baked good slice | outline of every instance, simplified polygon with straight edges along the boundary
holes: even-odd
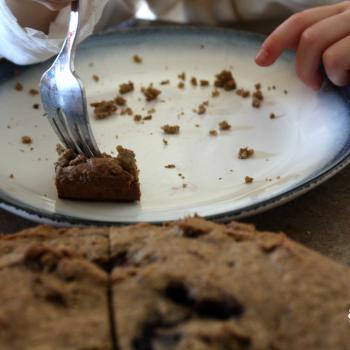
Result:
[[[108,275],[97,263],[105,264],[108,253],[108,241],[105,230],[54,229],[47,227],[40,227],[9,237],[1,237],[0,242],[0,278],[1,282],[0,297],[0,348],[6,350],[39,350],[43,349],[68,350],[90,349],[103,350],[112,350],[110,334],[108,307]]]
[[[76,155],[73,151],[58,148],[60,157],[55,167],[56,171],[56,185],[59,198],[63,199],[93,201],[110,201],[131,202],[140,200],[141,196],[137,165],[134,152],[124,148],[121,146],[117,146],[118,156],[114,157],[104,155],[99,158],[94,158],[88,159],[81,155]]]
[[[267,349],[310,350],[349,349],[350,335],[347,317],[350,304],[350,269],[338,264],[289,240],[283,234],[257,233],[252,226],[233,223],[227,226],[219,225],[196,218],[184,220],[161,228],[143,224],[136,226],[111,230],[111,256],[114,266],[112,273],[114,307],[119,345],[122,350],[153,349],[157,350],[208,349]]]

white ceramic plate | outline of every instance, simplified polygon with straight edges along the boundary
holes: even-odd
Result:
[[[286,55],[270,69],[261,69],[254,65],[253,60],[261,40],[258,36],[226,30],[165,28],[136,30],[93,37],[81,46],[77,59],[77,70],[85,85],[89,102],[115,98],[119,84],[132,80],[138,89],[126,98],[135,112],[146,116],[148,110],[155,108],[152,120],[136,125],[132,117],[116,116],[103,121],[92,121],[93,128],[102,151],[111,152],[119,144],[134,150],[138,160],[143,199],[137,204],[98,203],[76,202],[58,200],[54,184],[54,163],[57,158],[55,151],[57,140],[41,110],[33,110],[32,105],[39,102],[39,98],[28,95],[29,88],[37,87],[39,79],[47,64],[29,68],[18,77],[13,77],[13,67],[3,61],[0,66],[0,101],[1,105],[0,132],[1,159],[0,164],[0,188],[3,208],[38,221],[71,224],[105,224],[167,221],[194,214],[217,219],[225,219],[246,216],[283,203],[305,192],[333,175],[349,162],[349,134],[350,121],[346,97],[329,85],[318,94],[301,85],[294,74],[293,54]],[[232,69],[239,86],[253,91],[255,83],[262,82],[265,99],[262,109],[253,109],[250,100],[244,100],[232,92],[222,92],[218,98],[211,98],[212,88],[191,87],[188,81],[191,76],[212,81],[221,69]],[[169,79],[172,83],[162,87],[161,101],[146,104],[139,90],[150,83],[158,87],[160,82]],[[177,124],[181,126],[181,134],[177,136],[163,136],[160,127],[165,124]],[[226,119],[232,126],[232,130],[219,133],[219,137],[209,137],[209,130],[218,129],[218,123]],[[237,156],[239,149],[247,146],[256,150],[255,156],[248,160],[239,160]],[[207,114],[200,116],[192,111],[206,99],[210,102]],[[181,90],[177,88],[180,72],[187,72],[186,88]],[[27,134],[33,138],[33,149],[20,143],[20,137]],[[18,80],[24,85],[24,92],[14,91],[14,85]],[[143,64],[135,64],[132,59],[135,53],[143,58]],[[245,184],[245,176],[254,177],[254,184]],[[92,78],[93,73],[99,75],[101,79],[97,84]],[[166,164],[175,164],[177,169],[164,169]],[[269,117],[273,112],[279,117],[271,121]],[[163,146],[162,138],[168,139],[169,146]],[[276,91],[268,88],[276,85]]]

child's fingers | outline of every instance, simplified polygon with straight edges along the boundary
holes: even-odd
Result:
[[[308,10],[295,14],[277,28],[266,40],[263,44],[256,58],[256,64],[263,66],[268,66],[274,63],[285,49],[295,49],[297,46],[301,35],[307,28],[320,21],[328,17],[333,16],[343,11],[345,5],[341,4],[336,5],[326,6]]]
[[[320,64],[324,51],[333,44],[347,36],[350,32],[350,11],[345,11],[339,15],[333,16],[318,22],[304,31],[301,36],[297,52],[296,64],[298,77],[307,85],[315,89],[319,89],[322,83],[322,78],[319,69]]]
[[[330,80],[336,85],[341,86],[347,86],[350,82],[350,59],[349,55],[350,49],[350,36],[347,37],[336,43],[332,46],[327,49],[323,55],[323,61],[326,72]]]

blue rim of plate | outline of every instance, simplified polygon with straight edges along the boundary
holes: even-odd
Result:
[[[305,193],[317,187],[338,173],[350,164],[350,135],[344,146],[334,158],[324,167],[308,177],[292,189],[273,197],[243,208],[219,214],[206,216],[207,219],[217,221],[224,222],[238,218],[241,218],[266,211],[300,196]],[[166,26],[164,27],[155,27],[126,29],[94,35],[80,45],[82,48],[94,46],[102,39],[111,39],[115,40],[118,36],[124,40],[129,36],[148,36],[153,34],[174,35],[182,34],[187,35],[192,34],[214,36],[234,36],[259,42],[263,41],[265,37],[260,34],[242,31],[238,31],[233,29],[196,26]],[[0,189],[0,208],[34,221],[38,221],[56,225],[101,226],[126,225],[132,224],[137,222],[109,222],[85,219],[81,219],[67,215],[52,213],[28,205],[13,198]],[[28,67],[18,66],[3,59],[0,65],[0,84],[14,77],[17,70],[24,71]],[[323,89],[336,91],[348,108],[350,117],[350,89],[347,87],[339,88],[326,81]],[[164,221],[153,221],[152,224],[159,224]],[[288,53],[292,58],[294,53]]]

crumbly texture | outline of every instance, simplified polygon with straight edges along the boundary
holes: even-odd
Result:
[[[175,169],[176,167],[176,165],[172,164],[168,164],[170,165],[166,165],[165,168],[168,169]]]
[[[116,102],[117,106],[123,107],[127,105],[127,100],[121,96],[117,96],[115,99],[115,104]]]
[[[210,86],[210,82],[207,80],[200,80],[200,86],[202,87],[206,87]]]
[[[36,89],[32,88],[29,90],[29,94],[34,97],[35,96],[39,95],[39,91]]]
[[[180,89],[184,89],[185,87],[185,83],[181,81],[181,82],[178,83],[178,88]]]
[[[18,82],[15,84],[15,90],[19,92],[23,91],[24,88],[22,84]]]
[[[221,131],[227,131],[231,129],[231,125],[225,120],[223,122],[222,120],[219,124],[219,127]]]
[[[108,291],[108,274],[99,266],[106,263],[109,257],[108,242],[108,229],[61,229],[57,230],[46,226],[28,230],[15,235],[0,237],[0,276],[2,283],[0,294],[1,301],[0,312],[0,349],[5,350],[37,350],[41,349],[72,350],[83,349],[112,350],[109,327],[107,291]]]
[[[172,135],[176,135],[180,133],[180,126],[178,125],[165,125],[161,127],[161,128],[165,134]]]
[[[240,148],[238,155],[238,158],[243,160],[248,159],[254,156],[255,152],[254,149],[251,149],[247,147],[243,148]]]
[[[254,178],[250,177],[251,176],[246,176],[245,179],[245,183],[248,184],[252,184],[254,182]]]
[[[209,133],[209,135],[214,137],[218,136],[218,132],[215,130],[210,130]]]
[[[90,106],[94,108],[94,115],[96,119],[100,120],[105,119],[111,116],[115,115],[115,113],[118,109],[115,100],[112,100],[108,101],[104,101],[91,103]]]
[[[174,350],[197,349],[202,350],[243,349],[260,350],[283,349],[298,350],[302,349],[315,350],[346,349],[350,340],[349,326],[346,320],[350,296],[350,269],[337,264],[289,240],[283,234],[259,233],[252,226],[235,223],[223,226],[195,218],[162,227],[157,227],[141,224],[135,227],[111,230],[111,254],[117,262],[112,272],[114,308],[120,349],[127,350],[143,349]],[[328,335],[320,338],[321,333]]]
[[[142,88],[141,91],[145,97],[147,102],[153,101],[156,100],[161,93],[161,91],[157,89],[152,86],[147,87],[149,88]]]
[[[141,195],[138,174],[139,172],[136,164],[135,153],[120,146],[117,147],[118,155],[116,158],[106,155],[96,158],[87,159],[85,156],[77,155],[70,150],[58,150],[60,157],[55,166],[56,170],[56,185],[59,198],[74,200],[97,201],[110,201],[131,202],[140,200]]]
[[[227,70],[223,70],[222,72],[216,75],[215,86],[218,88],[222,88],[227,91],[231,91],[236,89],[237,87],[236,81],[235,80],[233,76],[231,71]]]
[[[40,104],[34,103],[36,104],[33,104],[32,108],[33,106],[33,109],[38,110],[40,108]]]
[[[95,82],[99,82],[100,81],[100,77],[96,74],[95,73],[92,77],[92,78]]]
[[[196,77],[192,77],[190,83],[191,81],[191,85],[194,87],[198,86],[198,79]]]
[[[242,89],[238,89],[236,92],[237,95],[245,99],[250,97],[251,96],[251,92],[248,90]]]
[[[134,55],[133,58],[134,63],[139,64],[143,63],[143,58],[138,55]]]
[[[22,144],[28,145],[32,144],[33,141],[31,137],[29,136],[22,136],[21,139]]]
[[[197,218],[191,218],[161,226],[145,224],[120,228],[55,229],[44,226],[0,239],[0,276],[2,280],[0,318],[0,343],[3,350],[29,350],[50,349],[61,350],[110,349],[131,350],[153,349],[158,350],[267,350],[278,349],[299,350],[303,349],[312,350],[348,349],[350,336],[347,319],[350,295],[350,269],[334,262],[288,239],[285,235],[256,231],[253,226],[234,222],[227,225],[220,225]],[[109,323],[109,313],[116,322]],[[116,340],[112,347],[112,339]]]
[[[119,93],[122,94],[126,94],[134,91],[134,83],[130,81],[128,83],[124,83],[119,86]]]

